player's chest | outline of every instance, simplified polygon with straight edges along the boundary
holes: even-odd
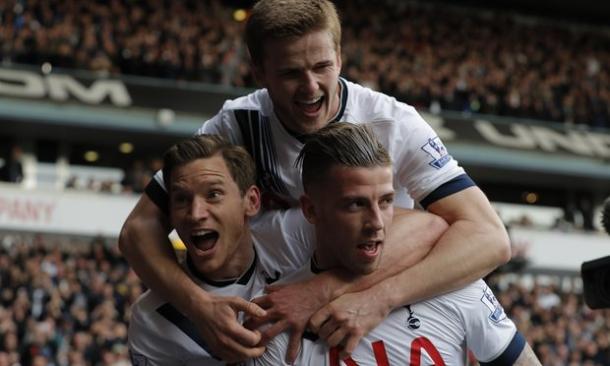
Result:
[[[331,349],[328,355],[330,366],[400,366],[407,365],[411,366],[430,365],[442,366],[455,365],[464,365],[465,357],[465,347],[462,330],[449,320],[446,314],[439,314],[433,309],[415,305],[403,308],[392,312],[388,318],[361,341],[356,352],[349,358],[341,360],[338,349]]]

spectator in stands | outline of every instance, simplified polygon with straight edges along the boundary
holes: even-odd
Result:
[[[109,365],[127,364],[126,343],[126,315],[131,302],[132,287],[137,287],[140,292],[140,284],[129,270],[117,251],[108,248],[104,241],[97,240],[92,244],[74,242],[72,246],[52,245],[42,236],[28,242],[21,241],[0,250],[0,284],[3,290],[0,305],[0,366],[5,358],[9,365]]]
[[[359,1],[336,1],[343,15],[344,40],[343,44],[344,72],[348,78],[387,93],[418,107],[533,118],[599,127],[610,127],[610,81],[608,34],[601,29],[577,29],[568,25],[551,24],[542,19],[524,21],[516,16],[422,3],[389,1],[381,2]],[[158,0],[136,3],[125,0],[106,2],[77,2],[62,0],[55,3],[8,0],[0,5],[0,57],[7,61],[40,65],[47,61],[55,66],[85,69],[114,74],[135,74],[175,79],[183,79],[238,86],[255,86],[248,68],[247,55],[240,37],[242,24],[232,19],[232,10],[218,0],[162,2]],[[388,33],[387,24],[393,24],[393,31]]]

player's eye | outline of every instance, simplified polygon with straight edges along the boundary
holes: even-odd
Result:
[[[295,78],[299,76],[299,71],[295,69],[288,69],[290,70],[285,70],[281,72],[280,71],[280,76],[287,78]]]
[[[352,200],[354,201],[350,201],[347,205],[347,209],[350,211],[356,211],[364,207],[365,206],[365,202],[362,200]]]
[[[385,208],[392,206],[394,202],[394,198],[392,195],[391,197],[387,197],[383,198],[380,202],[380,207]]]
[[[222,191],[218,190],[212,190],[208,192],[207,196],[208,200],[214,202],[218,201],[222,198],[223,194]]]
[[[332,65],[332,63],[322,63],[324,64],[319,64],[314,67],[314,70],[317,72],[323,72],[330,68]]]
[[[190,196],[186,194],[182,193],[176,193],[171,196],[171,200],[174,205],[183,205],[189,202],[190,198]]]

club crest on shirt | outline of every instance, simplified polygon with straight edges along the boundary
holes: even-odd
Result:
[[[448,153],[445,147],[438,136],[433,138],[429,138],[427,143],[420,148],[429,155],[433,160],[429,162],[429,165],[437,169],[439,169],[446,165],[451,159],[451,157]]]
[[[406,305],[405,307],[409,313],[408,319],[407,320],[407,324],[410,329],[414,329],[415,330],[420,328],[421,324],[421,322],[419,318],[418,318],[414,315],[414,311],[412,310],[410,305]]]
[[[489,287],[484,287],[483,294],[481,298],[481,302],[490,310],[489,318],[493,321],[497,323],[506,318],[506,315],[502,307]]]

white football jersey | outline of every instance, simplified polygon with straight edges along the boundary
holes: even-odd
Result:
[[[301,211],[295,209],[277,213],[263,215],[252,228],[252,234],[256,255],[254,261],[238,280],[226,281],[210,281],[197,274],[197,270],[187,260],[184,266],[193,279],[205,290],[216,295],[237,296],[249,300],[262,291],[264,286],[301,267],[312,256],[315,237],[313,229],[302,216]],[[154,292],[149,290],[140,297],[133,305],[128,334],[128,342],[133,365],[161,366],[184,365],[221,365],[225,364],[211,354],[208,347],[198,334],[192,322],[188,319],[167,301]],[[276,232],[271,241],[269,232]],[[264,226],[268,230],[258,230]]]
[[[425,207],[434,201],[466,188],[474,184],[448,153],[438,136],[413,107],[386,95],[340,78],[341,92],[341,103],[339,111],[334,120],[355,123],[367,123],[390,153],[394,168],[394,184],[397,195],[396,204],[401,207],[412,208],[415,200]],[[272,102],[266,89],[260,89],[248,95],[225,102],[220,112],[204,124],[197,132],[222,135],[234,143],[244,146],[254,158],[258,175],[258,184],[263,191],[290,206],[296,206],[299,198],[303,191],[299,170],[295,166],[295,161],[304,144],[302,137],[296,136],[286,129],[275,114]],[[167,205],[167,196],[164,190],[162,175],[159,171],[145,192],[163,210]]]
[[[324,342],[312,334],[307,334],[303,337],[301,350],[295,365],[340,366],[437,365],[467,365],[467,349],[471,350],[481,365],[512,365],[524,348],[525,340],[505,313],[492,292],[483,280],[479,280],[462,289],[440,296],[397,309],[391,312],[385,320],[364,337],[350,357],[344,360],[339,360],[339,352],[337,348],[329,349]],[[250,366],[270,366],[285,365],[284,360],[288,343],[289,333],[282,333],[270,342],[264,355],[257,359],[248,361]],[[285,278],[282,282],[300,281],[313,276],[311,265],[307,264],[298,272]]]

